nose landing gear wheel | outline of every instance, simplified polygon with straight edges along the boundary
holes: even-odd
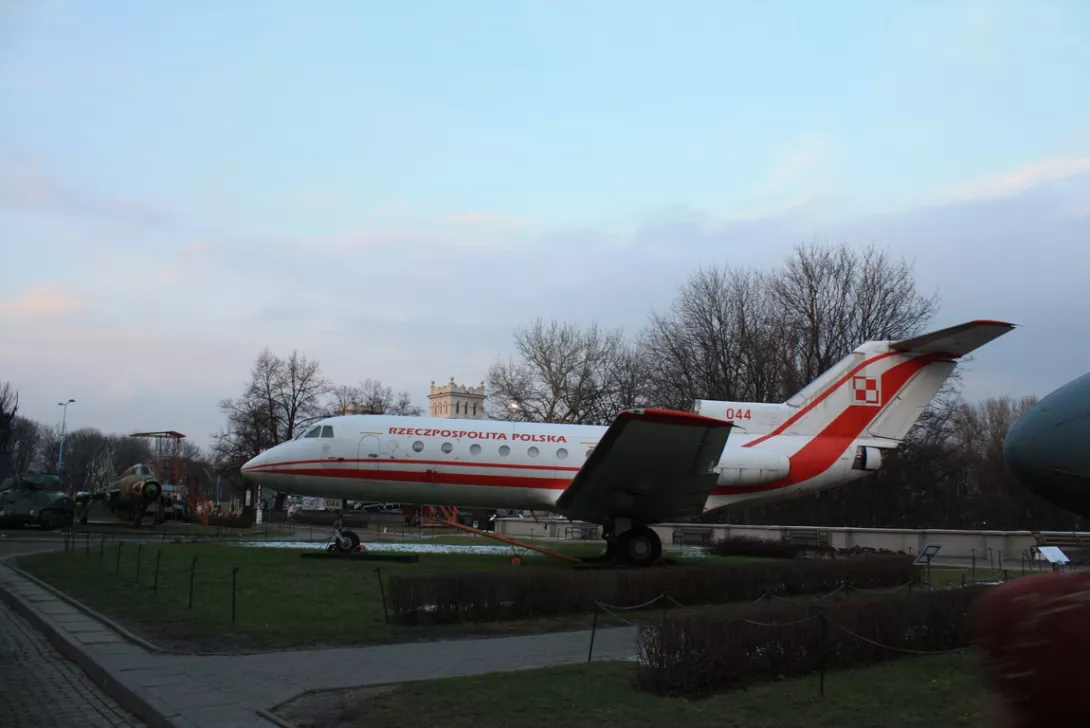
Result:
[[[334,542],[327,548],[330,551],[341,553],[353,553],[359,550],[360,540],[357,534],[351,531],[342,531],[339,536],[335,536]]]

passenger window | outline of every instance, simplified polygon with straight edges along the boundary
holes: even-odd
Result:
[[[321,437],[324,438],[334,438],[333,430],[333,426],[322,426]]]
[[[481,452],[481,446],[478,444],[473,444],[470,448],[471,454],[476,455]]]
[[[320,436],[321,430],[321,426],[316,426],[306,433],[305,438],[316,438]]]
[[[528,454],[530,458],[535,458],[539,455],[539,451],[537,447],[530,447],[528,450]]]
[[[448,442],[444,442],[441,447],[442,452],[448,454],[452,452],[453,448],[452,444]]]
[[[566,459],[568,455],[567,449],[563,448],[559,448],[557,451],[557,457],[562,460]]]
[[[589,458],[589,457],[593,450],[593,447],[587,449],[585,454],[585,458]]]
[[[499,454],[504,457],[508,456],[510,452],[510,447],[504,445],[499,448]]]
[[[413,451],[417,452],[421,452],[424,448],[424,443],[421,441],[415,441],[412,445]]]

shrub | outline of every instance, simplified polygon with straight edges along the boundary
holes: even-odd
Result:
[[[709,612],[670,614],[640,629],[640,688],[662,694],[695,698],[773,680],[810,674],[823,667],[828,670],[863,666],[912,654],[894,650],[934,651],[954,650],[966,646],[963,624],[968,606],[987,587],[973,587],[964,589],[858,596],[820,607],[782,602],[735,605]]]
[[[806,546],[781,539],[767,539],[745,536],[735,536],[720,539],[705,548],[707,554],[717,556],[735,556],[781,558],[795,558],[801,553],[807,550]]]
[[[842,585],[869,588],[896,587],[913,580],[917,570],[911,557],[876,556],[842,561],[816,560],[751,562],[641,569],[563,570],[516,570],[496,572],[417,575],[403,574],[390,577],[389,598],[393,620],[403,624],[481,622],[546,617],[593,612],[596,601],[624,607],[642,604],[665,594],[682,605],[713,604],[756,600],[766,593],[788,596],[827,593]]]

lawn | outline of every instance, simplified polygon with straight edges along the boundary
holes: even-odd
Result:
[[[883,726],[942,728],[984,726],[981,688],[971,658],[964,655],[909,658],[861,669],[826,674],[825,695],[820,695],[817,675],[764,685],[695,702],[660,697],[634,689],[632,682],[638,668],[634,663],[612,662],[404,684],[364,702],[344,693],[338,711],[342,720],[348,717],[357,728],[381,728],[419,724],[433,728],[476,728],[480,726],[517,725],[521,728],[600,728],[604,725],[703,728],[857,728]]]
[[[137,634],[166,647],[220,651],[254,648],[359,644],[446,638],[467,635],[495,635],[589,628],[594,616],[586,615],[502,623],[413,627],[386,623],[377,569],[384,578],[405,570],[415,573],[492,570],[573,568],[566,563],[542,555],[526,556],[519,567],[510,564],[510,555],[421,554],[419,564],[313,559],[301,559],[299,550],[284,548],[246,548],[224,544],[124,543],[92,542],[89,551],[80,540],[76,550],[20,556],[18,563],[25,570],[117,620]],[[598,555],[602,548],[596,543],[553,544],[559,550],[581,557]],[[236,621],[232,625],[232,572],[236,569]],[[193,603],[189,606],[190,572],[194,558]]]
[[[379,578],[406,572],[418,574],[520,569],[570,569],[571,565],[536,553],[525,557],[517,568],[510,563],[510,554],[422,554],[417,564],[299,558],[300,550],[284,548],[250,548],[220,543],[95,543],[92,538],[90,550],[79,540],[77,550],[19,556],[19,566],[120,622],[136,633],[162,646],[178,649],[223,652],[247,649],[381,643],[450,638],[461,636],[519,634],[589,628],[594,620],[591,614],[491,623],[415,626],[386,623]],[[576,556],[591,557],[600,553],[601,545],[595,542],[550,543],[551,547]],[[677,558],[679,563],[709,563],[740,559],[715,557]],[[662,614],[656,609],[625,614],[625,619],[637,620]],[[943,569],[942,582],[958,582],[964,570]],[[616,626],[619,621],[602,615],[598,626]],[[232,575],[235,569],[235,619],[232,624]],[[196,558],[192,582],[192,607],[190,603],[190,572]],[[712,609],[716,605],[700,605],[688,609]]]
[[[18,558],[20,567],[125,624],[138,634],[165,646],[219,650],[244,647],[268,647],[400,641],[448,636],[453,630],[424,630],[386,624],[376,568],[384,577],[402,570],[419,572],[513,568],[507,556],[473,555],[423,555],[419,564],[301,559],[299,549],[249,548],[220,544],[92,544],[89,552],[82,545],[75,551],[38,554]],[[522,568],[554,568],[550,558],[525,558]],[[236,567],[236,623],[231,624],[232,572]],[[478,632],[510,631],[519,627],[478,625]],[[189,608],[190,569],[196,557],[192,604]],[[160,562],[157,586],[155,582],[156,561]],[[522,625],[523,630],[533,630],[535,625]]]

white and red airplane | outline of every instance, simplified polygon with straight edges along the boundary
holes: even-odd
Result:
[[[955,367],[957,359],[1015,328],[1012,324],[995,321],[974,321],[905,340],[866,342],[783,404],[698,400],[692,413],[651,408],[622,411],[609,427],[601,426],[373,415],[332,416],[307,428],[295,439],[265,451],[241,467],[245,477],[283,493],[345,499],[486,508],[553,511],[571,519],[602,525],[610,554],[628,564],[647,565],[659,560],[662,543],[650,525],[695,516],[705,511],[746,500],[777,498],[851,482],[881,467],[882,451],[896,449]]]

